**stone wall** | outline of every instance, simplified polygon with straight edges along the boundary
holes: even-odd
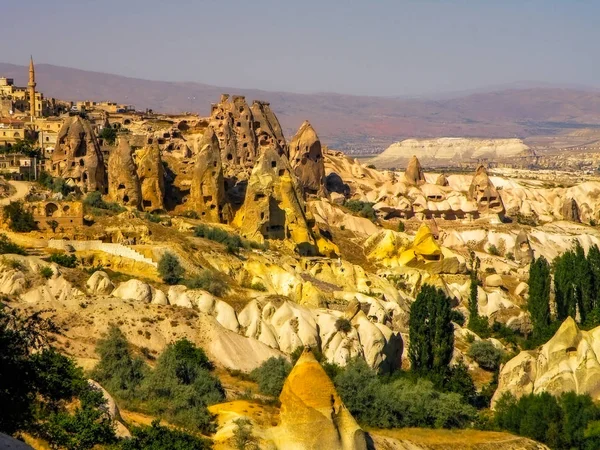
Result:
[[[150,265],[153,267],[157,267],[158,265],[155,261],[142,255],[142,254],[131,248],[121,244],[111,243],[105,243],[99,240],[80,241],[64,240],[48,240],[48,247],[65,251],[101,251],[113,255],[131,259],[136,261],[145,263]]]

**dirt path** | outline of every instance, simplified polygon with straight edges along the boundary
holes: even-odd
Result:
[[[14,181],[12,180],[7,182],[15,188],[15,193],[5,198],[0,200],[0,206],[7,206],[10,202],[15,201],[21,200],[27,196],[31,188],[31,183],[23,181]]]

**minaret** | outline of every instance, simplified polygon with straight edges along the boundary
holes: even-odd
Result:
[[[35,78],[35,72],[33,60],[31,55],[29,69],[29,77],[28,88],[29,92],[30,114],[33,120],[36,115],[36,106],[35,89],[36,85]]]

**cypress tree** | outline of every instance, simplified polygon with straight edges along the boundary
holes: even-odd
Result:
[[[550,272],[550,265],[543,256],[531,262],[529,274],[529,292],[528,309],[531,315],[534,335],[539,336],[543,335],[545,331],[550,324],[550,304],[549,306],[551,281]]]
[[[451,313],[450,300],[443,291],[430,285],[424,285],[410,309],[409,330],[410,341],[409,356],[413,370],[418,372],[429,371],[440,373],[446,371],[451,360],[454,346],[454,339],[453,326],[451,320]]]

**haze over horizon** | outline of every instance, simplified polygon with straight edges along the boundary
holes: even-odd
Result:
[[[3,6],[6,12],[0,19],[4,35],[20,36],[2,51],[2,62],[24,65],[32,53],[36,62],[153,80],[198,82],[219,86],[305,93],[334,92],[345,94],[388,96],[418,96],[512,84],[530,80],[534,83],[600,87],[596,74],[600,72],[600,62],[593,56],[600,34],[594,19],[600,15],[600,4],[582,1],[576,2],[532,0],[524,2],[510,1],[499,3],[467,1],[404,1],[380,0],[375,7],[364,2],[305,1],[299,6],[273,0],[257,0],[252,2],[178,1],[176,6],[155,0],[119,2],[112,0],[101,2],[63,0],[52,2],[33,0],[25,4],[13,3]],[[13,17],[27,17],[28,32],[24,32],[24,21],[14,21]]]

